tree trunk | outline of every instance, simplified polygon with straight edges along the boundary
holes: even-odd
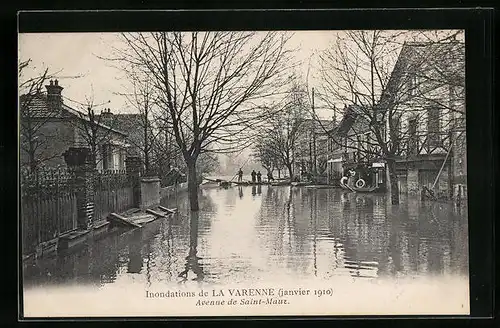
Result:
[[[287,167],[289,173],[290,181],[291,183],[293,180],[293,175],[292,164],[288,164]]]
[[[394,205],[398,205],[399,203],[399,192],[397,175],[396,170],[396,162],[392,160],[388,160],[387,163],[387,170],[388,174],[387,175],[388,179],[387,184],[389,187],[389,191],[391,199],[391,203]]]
[[[37,170],[37,165],[35,151],[33,150],[34,146],[33,148],[30,142],[29,148],[30,148],[28,152],[29,162],[29,166],[31,174]]]
[[[192,159],[186,161],[187,166],[188,170],[188,191],[191,211],[199,211],[198,192],[199,188],[196,169],[196,160]]]

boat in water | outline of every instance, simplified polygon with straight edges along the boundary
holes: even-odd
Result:
[[[308,186],[312,184],[312,182],[310,181],[294,181],[296,182],[292,182],[291,185],[295,187],[302,186]]]
[[[358,179],[354,184],[355,185],[349,185],[348,183],[348,179],[347,177],[343,177],[340,181],[340,187],[344,189],[352,192],[367,193],[372,193],[377,192],[382,190],[381,186],[376,182],[375,185],[370,186],[366,186],[366,182],[362,179]]]
[[[305,188],[312,189],[337,189],[338,187],[331,185],[324,184],[322,185],[306,185]]]
[[[290,185],[290,182],[288,181],[274,181],[269,185],[274,186],[285,186]]]

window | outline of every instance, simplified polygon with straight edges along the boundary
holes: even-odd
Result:
[[[363,137],[362,135],[358,135],[356,136],[357,142],[356,148],[357,152],[357,161],[361,160],[364,154],[363,149],[364,151],[363,139],[362,141]]]
[[[105,144],[103,145],[102,146],[102,158],[103,162],[102,166],[104,170],[107,170],[112,168],[112,160],[113,160],[112,156],[111,145],[109,144]]]
[[[369,132],[365,134],[365,143],[366,155],[368,159],[370,158],[372,150],[371,143],[372,143],[371,138],[371,133]]]
[[[393,118],[390,122],[391,128],[390,128],[392,136],[394,137],[394,140],[391,139],[392,142],[395,148],[396,153],[398,153],[400,149],[401,137],[401,118],[399,117],[395,117],[397,118]]]
[[[428,145],[432,147],[433,146],[435,147],[440,145],[441,141],[440,128],[440,111],[438,107],[429,107],[427,110],[427,123],[428,141]]]
[[[409,79],[408,82],[408,93],[411,97],[412,96],[416,95],[416,92],[418,88],[418,78],[416,74],[414,73],[410,73]]]
[[[408,147],[408,153],[409,155],[413,155],[417,154],[418,148],[417,124],[417,120],[414,118],[409,120],[408,125],[408,132],[409,136]]]

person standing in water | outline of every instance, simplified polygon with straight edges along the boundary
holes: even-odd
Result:
[[[251,175],[252,179],[252,183],[255,183],[256,181],[256,174],[255,170],[252,170]]]
[[[261,180],[262,175],[260,171],[258,171],[257,174],[257,182],[260,183],[262,182],[262,178]]]
[[[240,168],[238,172],[238,182],[242,182],[243,172],[241,168]]]

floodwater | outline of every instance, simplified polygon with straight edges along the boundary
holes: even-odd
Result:
[[[443,300],[454,297],[444,289],[447,282],[457,281],[451,289],[464,295],[460,310],[468,312],[468,233],[466,208],[459,210],[446,203],[424,202],[403,197],[399,206],[392,206],[385,195],[345,193],[337,189],[313,189],[301,187],[273,186],[245,186],[225,189],[219,188],[201,190],[199,213],[190,213],[186,193],[162,201],[164,206],[178,208],[179,212],[173,218],[154,221],[142,229],[113,231],[99,239],[67,252],[24,264],[24,291],[48,291],[56,287],[84,286],[88,290],[97,290],[110,286],[123,289],[133,288],[146,290],[158,286],[181,286],[240,285],[251,286],[273,282],[287,281],[299,285],[303,282],[325,283],[335,288],[348,282],[365,284],[366,281],[388,285],[409,282],[423,286],[432,286]],[[364,290],[352,291],[359,298],[363,297]]]

